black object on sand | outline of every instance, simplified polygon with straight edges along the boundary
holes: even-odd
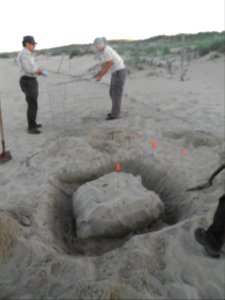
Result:
[[[2,153],[0,153],[0,164],[2,164],[12,159],[12,156],[10,152],[5,150],[5,140],[4,135],[3,120],[2,116],[1,101],[1,97],[0,99],[0,131],[1,137],[2,149]]]
[[[225,169],[225,164],[223,164],[218,168],[216,169],[210,177],[208,181],[205,183],[201,185],[191,188],[187,189],[187,191],[193,191],[202,190],[207,188],[211,186],[212,186],[213,180],[221,171]]]

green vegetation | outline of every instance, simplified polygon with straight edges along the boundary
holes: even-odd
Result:
[[[206,55],[212,51],[217,51],[223,53],[225,52],[225,32],[206,32],[194,34],[180,34],[172,36],[165,36],[163,35],[144,40],[135,41],[125,40],[113,40],[108,42],[132,65],[134,65],[141,70],[142,65],[156,56],[166,56],[172,54],[174,49],[180,49],[182,46],[182,37],[184,36],[185,40],[184,43],[184,47],[190,49],[194,49],[198,54],[200,56]],[[71,59],[75,56],[80,56],[94,53],[93,47],[91,44],[87,45],[79,45],[76,44],[37,51],[37,55],[46,54],[51,56],[62,55],[62,54],[69,55]],[[0,54],[0,58],[9,58],[14,57],[18,53],[4,53]]]
[[[196,57],[200,56],[204,56],[212,51],[217,51],[225,54],[225,32],[217,33],[219,32],[204,32],[206,33],[190,34],[180,34],[173,36],[159,36],[151,38],[146,40],[125,42],[117,41],[112,41],[111,43],[117,50],[121,55],[124,55],[129,65],[134,67],[139,70],[143,69],[144,64],[151,62],[152,58],[156,57],[165,56],[171,55],[173,52],[180,53],[180,50],[183,46],[190,51],[195,52]],[[184,45],[182,40],[184,36]]]
[[[212,51],[216,51],[225,52],[225,41],[224,37],[219,37],[217,38],[198,42],[197,45],[199,51],[199,55],[202,56],[203,56],[211,52]]]
[[[93,54],[93,50],[91,45],[75,45],[77,44],[73,45],[58,47],[49,49],[45,49],[37,52],[39,53],[37,54],[42,54],[43,52],[51,56],[55,56],[62,55],[62,54],[69,55],[71,58],[75,56],[80,56],[89,54]]]
[[[182,37],[184,36],[185,39],[184,46],[189,48],[192,47],[196,48],[196,50],[199,50],[199,55],[201,56],[213,51],[225,52],[225,32],[217,33],[219,32],[205,32],[207,33],[189,34],[181,34],[173,36],[161,36],[155,37],[145,40],[135,41],[127,43],[126,42],[122,43],[120,42],[112,41],[112,43],[117,49],[121,54],[129,53],[134,57],[138,51],[140,57],[143,55],[147,56],[163,55],[168,55],[171,53],[171,49],[180,48],[182,47]]]
[[[0,53],[0,58],[7,59],[11,58],[15,58],[16,57],[18,53],[17,52],[13,52],[9,53],[7,52],[5,53]]]
[[[0,56],[0,58],[10,58],[10,53],[1,53]]]

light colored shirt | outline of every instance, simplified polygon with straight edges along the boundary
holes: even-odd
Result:
[[[37,77],[37,73],[36,73],[38,69],[37,65],[36,65],[34,53],[33,53],[26,48],[24,48],[19,54],[17,58],[17,61],[19,65],[20,69],[20,76],[27,76],[35,78]]]
[[[112,61],[113,63],[112,67],[111,68],[111,73],[121,70],[125,68],[125,65],[123,60],[117,52],[109,46],[107,45],[104,50],[103,53],[103,58],[105,62]]]

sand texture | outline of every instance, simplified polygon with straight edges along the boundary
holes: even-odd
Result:
[[[116,121],[106,122],[105,117],[111,108],[108,89],[109,77],[104,78],[102,83],[93,82],[89,69],[94,69],[98,62],[91,56],[69,59],[65,57],[59,75],[57,71],[61,57],[46,58],[39,56],[38,64],[49,70],[49,78],[39,78],[40,91],[38,121],[43,124],[42,134],[37,136],[28,135],[26,121],[26,103],[18,84],[18,68],[12,59],[0,60],[0,84],[7,148],[13,154],[13,160],[0,166],[0,299],[201,299],[225,299],[225,257],[224,252],[219,260],[209,258],[202,247],[194,240],[194,230],[199,226],[206,228],[211,223],[219,198],[224,192],[225,173],[221,173],[215,180],[213,186],[203,191],[187,192],[188,188],[203,183],[224,160],[224,60],[222,56],[213,61],[203,57],[192,61],[184,82],[179,81],[179,70],[171,78],[165,70],[155,75],[149,69],[131,72],[127,80],[122,109],[122,118]],[[73,211],[73,196],[85,189],[85,185],[111,173],[120,176],[125,173],[141,177],[141,188],[158,195],[165,207],[164,214],[150,226],[142,226],[114,238],[104,237],[81,239],[76,233],[76,222]],[[115,173],[118,161],[121,166],[121,173]],[[125,227],[130,225],[127,218]],[[132,188],[127,192],[132,193]]]

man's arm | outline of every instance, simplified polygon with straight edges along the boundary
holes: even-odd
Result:
[[[107,61],[104,65],[102,69],[99,73],[94,76],[95,79],[96,77],[96,81],[101,81],[102,77],[107,73],[112,66],[113,65],[113,61],[111,60],[112,61]]]

